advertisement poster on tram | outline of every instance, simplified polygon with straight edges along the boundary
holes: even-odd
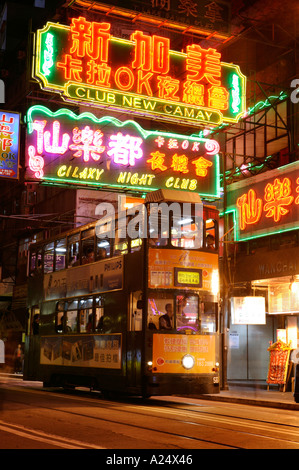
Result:
[[[217,254],[200,252],[193,252],[190,250],[178,250],[158,249],[149,249],[148,284],[149,288],[169,288],[178,287],[192,289],[201,289],[210,291],[213,290],[213,283],[218,271],[218,259]]]
[[[57,337],[42,337],[41,342],[40,363],[43,365],[57,365],[83,367],[93,367],[115,369],[121,369],[121,334],[105,334],[99,335]]]
[[[160,335],[155,334],[153,337],[153,371],[160,373],[212,373],[212,368],[214,367],[215,343],[215,335]],[[195,362],[193,369],[188,370],[183,367],[181,358],[183,354],[187,355],[190,354],[194,358]]]
[[[49,273],[44,275],[44,300],[50,300],[93,293],[97,293],[122,289],[123,283],[123,257],[118,257],[111,260],[106,260],[92,264],[75,267],[65,270]]]

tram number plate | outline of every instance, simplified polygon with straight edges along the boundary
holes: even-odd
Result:
[[[175,286],[185,286],[202,287],[202,271],[203,270],[199,269],[176,268],[175,269],[175,278],[174,282]]]

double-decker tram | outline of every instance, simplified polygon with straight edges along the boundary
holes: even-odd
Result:
[[[218,212],[215,207],[203,205],[196,195],[173,190],[160,190],[148,194],[143,204],[114,215],[107,213],[96,222],[77,228],[41,243],[32,244],[30,251],[28,286],[28,306],[29,316],[25,347],[24,379],[42,381],[45,386],[86,387],[105,392],[115,392],[139,395],[200,394],[219,392],[218,333]]]

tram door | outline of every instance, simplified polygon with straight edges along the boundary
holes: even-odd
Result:
[[[127,369],[127,387],[132,390],[140,384],[141,378],[141,363],[142,341],[142,309],[138,308],[138,300],[141,299],[142,293],[141,291],[137,291],[130,294],[129,305],[129,312],[127,338],[127,355],[126,359]]]

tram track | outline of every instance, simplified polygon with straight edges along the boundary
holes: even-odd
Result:
[[[207,409],[211,406],[201,405],[189,405],[177,404],[155,399],[154,403],[149,400],[145,404],[134,398],[126,399],[112,401],[93,396],[88,392],[76,391],[71,393],[52,391],[46,392],[60,399],[76,401],[81,406],[83,400],[85,406],[93,405],[95,411],[94,404],[99,411],[104,410],[104,414],[98,415],[84,410],[78,411],[63,409],[59,406],[51,406],[44,404],[39,404],[39,408],[81,419],[83,418],[95,422],[103,422],[113,425],[124,426],[135,431],[139,429],[157,436],[157,441],[161,440],[158,436],[169,436],[179,441],[184,440],[189,440],[189,445],[193,442],[190,448],[196,448],[201,445],[217,446],[229,449],[242,449],[249,448],[244,444],[231,444],[224,438],[203,436],[200,428],[213,435],[233,433],[237,442],[246,442],[246,436],[264,440],[265,444],[270,441],[294,447],[299,449],[299,426],[284,423],[280,424],[274,422],[250,417],[236,417],[229,414],[217,413]],[[145,423],[150,416],[155,425],[133,423],[137,418]],[[117,412],[117,419],[104,415],[110,412]],[[189,430],[182,432],[175,432],[176,425]],[[29,390],[25,390],[43,395],[46,391],[38,390]],[[179,445],[175,448],[185,448]],[[26,400],[21,402],[26,405]]]

